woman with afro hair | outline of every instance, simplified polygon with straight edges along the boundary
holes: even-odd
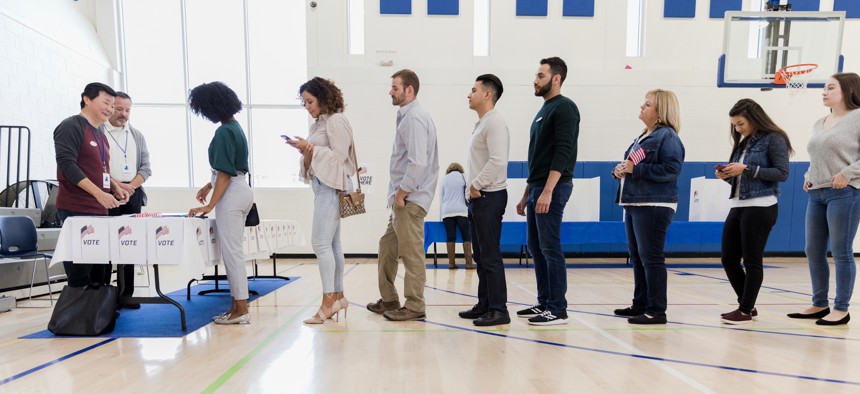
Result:
[[[323,289],[323,296],[321,305],[314,317],[304,320],[304,324],[322,324],[343,309],[345,317],[348,304],[343,287],[344,257],[340,237],[339,192],[353,190],[351,177],[356,175],[356,162],[352,128],[343,113],[345,106],[341,90],[330,81],[317,76],[300,86],[299,93],[304,107],[315,121],[311,127],[307,140],[297,137],[286,142],[303,153],[300,162],[300,175],[306,183],[310,183],[314,192],[314,206],[312,236],[312,246],[317,257]]]
[[[217,241],[220,245],[232,299],[232,304],[230,310],[212,318],[216,324],[250,324],[250,317],[247,305],[248,295],[248,286],[242,242],[245,220],[252,206],[253,195],[246,177],[249,170],[248,159],[248,144],[243,129],[233,116],[242,109],[242,104],[235,92],[221,82],[217,81],[200,85],[190,91],[189,102],[192,112],[220,125],[216,130],[208,148],[208,158],[212,173],[212,180],[197,191],[196,200],[205,206],[193,208],[189,211],[189,216],[205,215],[214,209],[217,229]],[[211,198],[207,204],[209,191],[213,191]]]

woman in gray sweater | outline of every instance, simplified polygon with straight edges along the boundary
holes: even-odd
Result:
[[[810,194],[806,217],[806,250],[813,289],[812,306],[799,313],[788,314],[790,318],[815,319],[818,325],[846,325],[850,319],[848,308],[856,276],[856,269],[853,251],[853,244],[860,219],[860,109],[860,77],[855,73],[837,73],[827,80],[823,93],[823,104],[831,109],[830,114],[816,122],[807,148],[810,158],[810,167],[805,176],[804,190]],[[828,301],[829,271],[827,257],[828,241],[833,255],[836,271],[836,295],[834,310],[830,310]]]

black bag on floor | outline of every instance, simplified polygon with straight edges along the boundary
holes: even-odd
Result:
[[[94,336],[112,332],[115,326],[117,299],[117,287],[109,285],[103,285],[98,287],[90,285],[85,287],[64,287],[55,307],[48,325],[48,330],[57,335]]]

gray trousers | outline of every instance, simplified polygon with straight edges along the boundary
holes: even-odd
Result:
[[[253,202],[252,192],[245,175],[231,177],[230,183],[221,199],[215,207],[215,219],[217,230],[218,243],[220,244],[223,263],[225,268],[231,295],[234,300],[245,300],[249,299],[247,275],[242,241],[245,225],[245,219]],[[214,188],[217,177],[213,175],[212,182]]]

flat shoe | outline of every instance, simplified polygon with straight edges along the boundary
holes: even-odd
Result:
[[[239,316],[228,320],[226,316],[221,319],[215,320],[214,319],[214,323],[219,324],[225,325],[238,324],[250,324],[250,314],[246,313],[245,315]]]
[[[790,318],[803,319],[820,319],[830,314],[830,309],[829,307],[817,312],[809,314],[797,313],[792,313],[786,315]]]
[[[823,318],[816,321],[816,325],[827,326],[843,325],[848,323],[850,320],[850,314],[847,314],[846,316],[839,320],[835,321],[824,320]]]

